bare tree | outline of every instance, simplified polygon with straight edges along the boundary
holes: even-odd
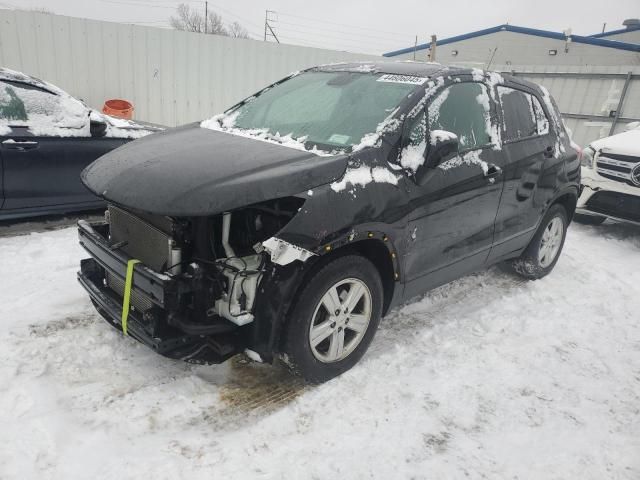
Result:
[[[242,26],[239,22],[235,21],[227,27],[227,31],[229,36],[235,38],[250,38],[249,34],[246,28]]]
[[[225,35],[229,35],[222,21],[221,16],[214,12],[208,12],[205,29],[205,15],[195,9],[191,9],[189,5],[183,3],[177,7],[176,16],[170,16],[170,22],[171,26],[178,30],[202,33]]]
[[[35,7],[28,10],[32,11],[46,14],[53,14],[53,11],[50,10],[45,7]]]
[[[178,5],[175,16],[170,16],[170,24],[174,29],[192,32],[223,35],[235,38],[250,38],[249,31],[238,22],[234,22],[226,26],[223,22],[222,17],[213,11],[208,12],[205,29],[205,15],[200,11],[196,9],[192,9],[189,5],[183,3]]]

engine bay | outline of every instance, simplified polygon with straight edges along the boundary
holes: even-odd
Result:
[[[134,213],[110,206],[107,215],[109,226],[109,241],[113,248],[118,248],[160,273],[180,276],[191,282],[193,292],[184,308],[189,310],[189,317],[202,324],[210,323],[217,317],[221,317],[239,326],[252,322],[254,318],[252,311],[259,285],[270,257],[262,243],[274,237],[296,214],[304,202],[303,198],[287,197],[263,202],[233,211],[207,217],[173,218],[147,215],[139,212]]]

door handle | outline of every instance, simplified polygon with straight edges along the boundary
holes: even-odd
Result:
[[[554,150],[552,146],[547,146],[544,151],[544,157],[547,158],[552,158],[554,155]]]
[[[2,147],[6,149],[16,150],[23,151],[32,149],[37,148],[39,142],[35,141],[21,140],[7,139],[2,142]]]
[[[486,172],[484,173],[484,177],[487,179],[490,184],[494,184],[496,180],[496,178],[500,177],[502,174],[502,169],[498,166],[494,164],[488,164]]]
[[[488,164],[487,169],[487,171],[483,175],[487,178],[494,178],[500,176],[502,173],[502,169],[498,166],[494,164]]]

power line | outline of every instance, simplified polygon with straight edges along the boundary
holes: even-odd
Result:
[[[363,37],[379,39],[383,39],[387,38],[389,39],[398,40],[399,35],[390,35],[386,34],[382,35],[378,34],[365,33],[341,30],[302,24],[283,21],[277,22],[280,24],[295,26],[300,26],[305,28],[314,30],[334,32],[349,36],[355,36],[359,38]]]
[[[306,17],[287,13],[278,13],[281,15],[310,21],[315,22],[328,24],[345,27],[360,29],[375,31],[381,33],[386,33],[394,35],[407,35],[407,33],[394,32],[381,30],[373,27],[365,27],[357,25],[349,24],[338,23],[319,19],[310,17]]]
[[[355,38],[348,37],[346,38],[338,35],[332,34],[333,35],[322,34],[321,36],[313,34],[321,40],[328,39],[335,39],[343,42],[361,45],[365,44],[372,45],[379,47],[383,49],[388,49],[391,42],[387,42],[383,40],[374,41],[368,40],[363,40],[362,43],[358,42]],[[292,32],[302,34],[312,34],[306,31],[288,28],[284,29],[280,29],[282,35],[288,35],[288,32]],[[394,43],[397,44],[401,44],[401,41],[401,40],[396,39]],[[402,44],[406,44],[408,42],[403,42]]]

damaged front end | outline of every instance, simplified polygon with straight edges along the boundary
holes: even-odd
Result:
[[[256,351],[267,361],[273,355],[275,334],[299,282],[304,263],[313,253],[279,239],[277,235],[299,211],[304,201],[302,197],[292,196],[263,202],[216,215],[193,217],[172,217],[146,214],[110,205],[103,222],[79,221],[79,241],[92,257],[82,261],[78,279],[88,292],[95,306],[107,321],[127,334],[165,356],[200,363],[218,363],[247,348]],[[132,269],[131,280],[127,282],[127,265]],[[126,296],[130,307],[123,310]]]

